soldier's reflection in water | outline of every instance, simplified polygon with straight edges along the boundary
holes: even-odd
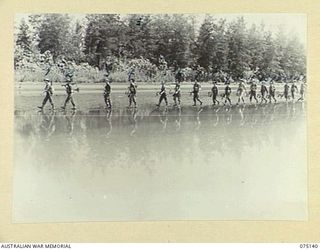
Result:
[[[226,125],[230,125],[232,122],[232,116],[231,107],[225,107],[225,121]]]
[[[45,141],[49,141],[51,136],[53,135],[56,129],[55,122],[55,114],[53,110],[48,113],[46,113],[42,110],[39,112],[41,116],[40,126],[39,124],[39,131],[41,136]]]
[[[201,107],[197,112],[196,121],[196,125],[195,130],[199,130],[201,126],[201,124],[200,115],[203,110],[203,107]]]
[[[266,120],[266,105],[264,105],[262,104],[259,110],[260,115],[259,120],[260,123],[264,123]]]
[[[285,107],[285,116],[286,120],[289,120],[290,118],[290,112],[289,103],[288,102],[286,103],[284,109]]]
[[[67,134],[70,136],[72,136],[74,131],[74,127],[75,115],[77,111],[75,110],[73,110],[69,116],[67,113],[64,113],[64,116],[67,121]]]
[[[271,106],[269,106],[269,116],[268,121],[272,122],[274,119],[274,115],[277,108],[277,105],[275,104],[271,104]]]
[[[238,111],[240,116],[239,125],[239,126],[243,126],[245,123],[245,112],[244,114],[245,110],[245,105],[240,105],[242,106],[238,106]]]
[[[162,124],[162,128],[164,132],[166,129],[168,120],[167,115],[168,111],[166,107],[162,112],[161,111],[159,115],[160,121],[160,123]]]
[[[111,134],[112,130],[112,110],[108,109],[106,112],[105,120],[106,122],[106,138],[109,138]]]
[[[220,121],[219,117],[219,113],[218,113],[221,108],[221,106],[214,109],[214,117],[216,118],[213,119],[214,123],[213,121],[213,126],[216,127],[219,123],[219,119]]]
[[[301,112],[304,113],[305,111],[305,102],[301,102]]]
[[[137,113],[138,115],[137,111],[138,113],[137,109],[130,109],[130,114],[129,119],[131,123],[133,126],[132,131],[131,129],[130,136],[136,135],[135,134],[138,127],[137,120]]]
[[[290,119],[292,119],[296,118],[296,103],[292,102],[294,103],[291,103],[290,108]]]
[[[177,107],[176,113],[176,117],[175,121],[176,131],[179,131],[181,128],[181,107],[179,107],[181,106]]]
[[[248,106],[248,110],[249,122],[250,126],[253,127],[257,124],[258,120],[257,121],[256,108],[255,106],[250,106],[249,108]]]

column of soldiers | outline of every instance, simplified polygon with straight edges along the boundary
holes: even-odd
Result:
[[[64,74],[66,83],[61,85],[61,86],[65,87],[65,89],[67,96],[61,109],[65,110],[66,109],[66,105],[70,102],[72,105],[72,109],[75,110],[76,106],[73,99],[73,94],[75,91],[79,92],[79,88],[78,87],[74,88],[73,85],[74,85],[73,80],[73,72],[74,70],[71,65],[68,65],[67,61],[62,60],[62,63],[58,66],[63,73]],[[44,80],[45,84],[44,92],[45,96],[44,98],[41,106],[37,106],[42,111],[48,100],[51,105],[52,110],[55,109],[54,103],[52,98],[54,90],[52,85],[52,81],[50,81],[50,79],[46,77]]]
[[[249,93],[247,93],[246,82],[245,80],[241,79],[236,90],[236,95],[238,98],[236,105],[245,104],[245,96],[249,96],[250,103],[254,101],[258,103],[258,98],[261,99],[260,103],[277,102],[275,85],[272,79],[269,83],[269,89],[266,81],[260,81],[255,77],[249,80]],[[213,86],[208,94],[212,99],[212,105],[219,105],[220,103],[218,99],[219,95],[224,101],[222,104],[232,106],[231,96],[232,90],[230,86],[232,78],[228,77],[225,80],[225,86],[224,91],[220,96],[216,80],[212,82]],[[137,92],[137,87],[135,83],[135,69],[130,69],[128,76],[129,85],[126,92],[129,103],[128,108],[137,108],[136,96]],[[68,73],[65,75],[66,79],[66,83],[61,86],[65,87],[67,96],[61,109],[66,109],[66,105],[70,102],[72,105],[72,109],[77,109],[73,99],[73,94],[75,91],[79,91],[79,88],[74,88],[72,79],[73,75],[72,73]],[[178,68],[175,74],[175,86],[172,93],[171,91],[168,92],[173,95],[174,107],[180,107],[181,103],[181,83],[184,79],[182,68]],[[204,102],[200,100],[200,94],[201,86],[199,82],[202,71],[201,67],[197,67],[192,90],[189,94],[193,96],[193,106],[196,106],[198,101],[201,107]],[[45,85],[44,91],[45,95],[42,104],[39,108],[42,110],[48,101],[51,105],[52,109],[54,109],[54,104],[52,99],[53,91],[52,82],[47,78],[44,79]],[[287,102],[290,99],[295,100],[297,91],[298,93],[299,91],[295,80],[290,86],[287,82],[285,83],[283,93],[278,95],[278,97],[284,97]],[[108,71],[105,75],[105,83],[103,95],[105,104],[107,109],[111,109],[112,105],[111,100],[111,82],[109,78],[109,74]],[[157,106],[159,107],[164,100],[166,106],[168,106],[168,101],[165,81],[162,81],[160,91],[155,94],[160,97]],[[300,97],[297,101],[303,101],[305,97],[306,84],[301,82],[300,93]],[[258,88],[258,83],[261,83],[260,94],[257,94]],[[165,60],[162,57],[161,60]]]

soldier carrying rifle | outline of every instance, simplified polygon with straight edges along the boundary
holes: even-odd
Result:
[[[162,100],[164,100],[167,107],[168,104],[166,90],[164,82],[161,83],[161,88],[159,92],[158,91],[157,95],[160,95],[159,102],[156,106],[158,106],[158,108],[161,104]]]
[[[217,102],[218,106],[220,102],[217,100],[218,94],[218,88],[216,84],[216,81],[213,81],[213,87],[211,88],[211,92],[209,92],[209,96],[213,97],[212,98],[213,105],[215,105]]]
[[[227,81],[225,89],[225,94],[224,92],[223,96],[225,99],[224,105],[226,105],[227,101],[228,101],[230,105],[232,105],[230,97],[231,93],[231,89],[229,85],[231,84],[229,83],[231,82]]]
[[[295,98],[295,92],[297,91],[298,93],[298,89],[295,83],[295,80],[294,80],[291,86],[291,90],[290,88],[291,92],[291,95],[293,102]]]
[[[289,96],[289,91],[290,87],[288,83],[286,82],[284,86],[284,90],[283,95],[286,100],[286,103],[290,97]]]
[[[246,88],[243,80],[241,78],[237,91],[238,100],[237,105],[239,105],[242,100],[243,104],[245,103],[244,99],[244,95],[246,91]]]
[[[271,103],[272,98],[276,104],[277,100],[276,101],[275,95],[276,89],[274,85],[273,80],[270,81],[269,92],[269,103]]]
[[[40,108],[42,110],[47,102],[48,101],[49,101],[52,107],[52,111],[54,108],[54,104],[52,99],[53,91],[52,82],[47,78],[45,78],[44,81],[46,84],[43,92],[45,93],[45,96],[42,103],[42,106],[38,106],[38,108]]]
[[[128,107],[130,108],[133,102],[135,108],[137,106],[135,98],[136,96],[136,86],[134,82],[134,79],[131,79],[130,84],[128,88],[128,92],[127,92],[129,100],[129,105]]]
[[[303,82],[301,82],[300,91],[300,99],[299,97],[298,101],[304,101],[305,96],[306,84]]]
[[[190,92],[190,94],[193,94],[193,102],[194,102],[193,106],[196,106],[196,101],[200,102],[200,105],[202,105],[202,101],[199,98],[199,92],[201,88],[200,84],[199,84],[196,79],[195,82],[193,86],[193,91]]]
[[[128,75],[128,79],[129,83],[130,83],[128,88],[128,92],[125,93],[128,95],[129,101],[129,105],[128,107],[130,108],[133,102],[135,108],[137,106],[136,103],[135,96],[136,98],[136,90],[137,86],[135,84],[135,69],[133,68],[129,71]]]
[[[179,82],[176,82],[175,89],[174,87],[173,99],[175,104],[173,105],[178,106],[180,106],[181,101],[180,100],[181,95],[180,90],[180,86]],[[177,101],[178,99],[178,103],[177,105]]]
[[[253,98],[257,101],[255,102],[258,103],[257,94],[256,95],[257,88],[257,84],[255,83],[259,80],[255,79],[253,79],[250,87],[250,98],[249,96],[250,103],[252,102],[252,98]]]
[[[109,75],[107,72],[105,75],[105,78],[106,76],[105,81],[104,93],[103,96],[104,94],[104,99],[106,106],[107,109],[111,109],[112,105],[111,106],[111,101],[110,97],[111,93],[111,87],[110,83],[111,83],[108,77]]]
[[[265,81],[262,81],[261,86],[260,92],[261,94],[261,102],[260,102],[261,104],[264,100],[266,104],[267,103],[267,99],[266,98],[268,94],[268,92],[267,88],[265,84]]]
[[[74,102],[73,97],[74,90],[73,90],[71,82],[72,82],[72,78],[71,77],[73,76],[67,75],[66,84],[61,85],[64,86],[66,90],[67,97],[65,101],[63,106],[60,108],[65,109],[68,102],[70,101],[73,107],[72,108],[72,109],[76,109],[76,106]],[[74,89],[77,91],[79,91],[79,88],[76,88],[78,89]]]

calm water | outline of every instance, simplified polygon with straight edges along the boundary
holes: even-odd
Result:
[[[95,221],[147,220],[177,220],[190,219],[195,220],[228,219],[305,220],[307,216],[307,166],[305,112],[303,103],[284,103],[230,108],[196,107],[184,106],[180,109],[155,109],[153,104],[141,104],[137,110],[125,109],[126,97],[114,102],[116,107],[110,112],[103,109],[100,94],[77,96],[76,102],[82,105],[80,110],[63,112],[46,110],[39,113],[34,109],[41,101],[41,97],[27,96],[16,96],[15,133],[14,210],[14,222]],[[140,94],[140,102],[151,98]],[[57,97],[56,101],[63,102],[63,97]],[[156,97],[152,97],[155,104]]]

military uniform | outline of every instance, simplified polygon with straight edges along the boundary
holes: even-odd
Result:
[[[299,90],[298,89],[296,85],[294,84],[296,83],[292,83],[291,87],[290,91],[291,89],[291,96],[294,101],[295,98],[295,92]]]
[[[267,88],[264,83],[262,83],[260,91],[261,95],[261,104],[264,100],[265,102],[266,103],[267,103],[266,94],[267,96],[268,92]]]
[[[244,96],[243,98],[246,89],[244,83],[242,82],[240,82],[237,90],[238,100],[238,105],[242,99],[242,102],[245,103],[244,98]]]
[[[193,92],[192,90],[193,96],[194,106],[196,106],[196,101],[199,101],[201,106],[202,104],[202,102],[199,98],[200,85],[196,82],[195,82],[193,86]]]
[[[250,87],[250,98],[249,96],[250,102],[252,102],[252,98],[254,98],[258,104],[258,100],[256,94],[257,86],[258,85],[254,82],[253,81]]]
[[[212,94],[212,101],[214,106],[216,103],[219,105],[219,101],[217,100],[218,94],[218,88],[215,83],[214,84],[211,90]]]
[[[231,93],[231,89],[228,83],[226,87],[225,86],[225,91],[224,95],[225,99],[225,105],[227,102],[228,101],[230,105],[232,104],[231,101],[230,97]]]
[[[166,105],[168,105],[166,90],[165,86],[166,85],[162,84],[159,94],[160,95],[159,102],[157,106],[160,106],[163,99],[164,100],[165,100]]]
[[[180,90],[180,84],[178,83],[176,83],[174,90],[173,99],[176,106],[177,104],[177,99],[178,101],[179,106],[180,104],[180,99],[181,95]]]
[[[104,100],[107,108],[111,108],[112,105],[111,104],[110,93],[111,95],[111,86],[109,81],[107,78],[104,90]]]
[[[269,101],[271,104],[271,99],[275,100],[273,101],[276,102],[278,101],[276,99],[275,96],[276,89],[273,83],[270,83],[269,90]]]
[[[76,106],[74,102],[72,94],[73,94],[73,90],[70,82],[69,80],[65,85],[62,86],[65,86],[66,91],[67,95],[67,97],[65,101],[63,107],[62,105],[62,109],[65,109],[68,102],[70,101],[73,106],[74,110]]]
[[[285,97],[286,101],[289,99],[289,91],[290,87],[288,83],[285,83],[284,87],[284,91],[283,96]]]
[[[136,102],[135,98],[136,94],[136,85],[135,87],[134,82],[131,81],[130,86],[128,88],[128,93],[129,103],[129,107],[131,107],[132,103],[134,103],[134,107],[136,107]]]
[[[299,97],[298,102],[299,100],[303,101],[305,96],[305,92],[306,84],[305,83],[301,83],[300,90],[300,99]]]
[[[42,110],[47,102],[48,101],[49,101],[52,107],[53,110],[54,108],[54,104],[52,99],[53,91],[52,85],[50,81],[48,80],[50,79],[45,79],[46,84],[44,90],[45,96],[42,103],[42,106],[39,106],[40,110],[41,108]]]

